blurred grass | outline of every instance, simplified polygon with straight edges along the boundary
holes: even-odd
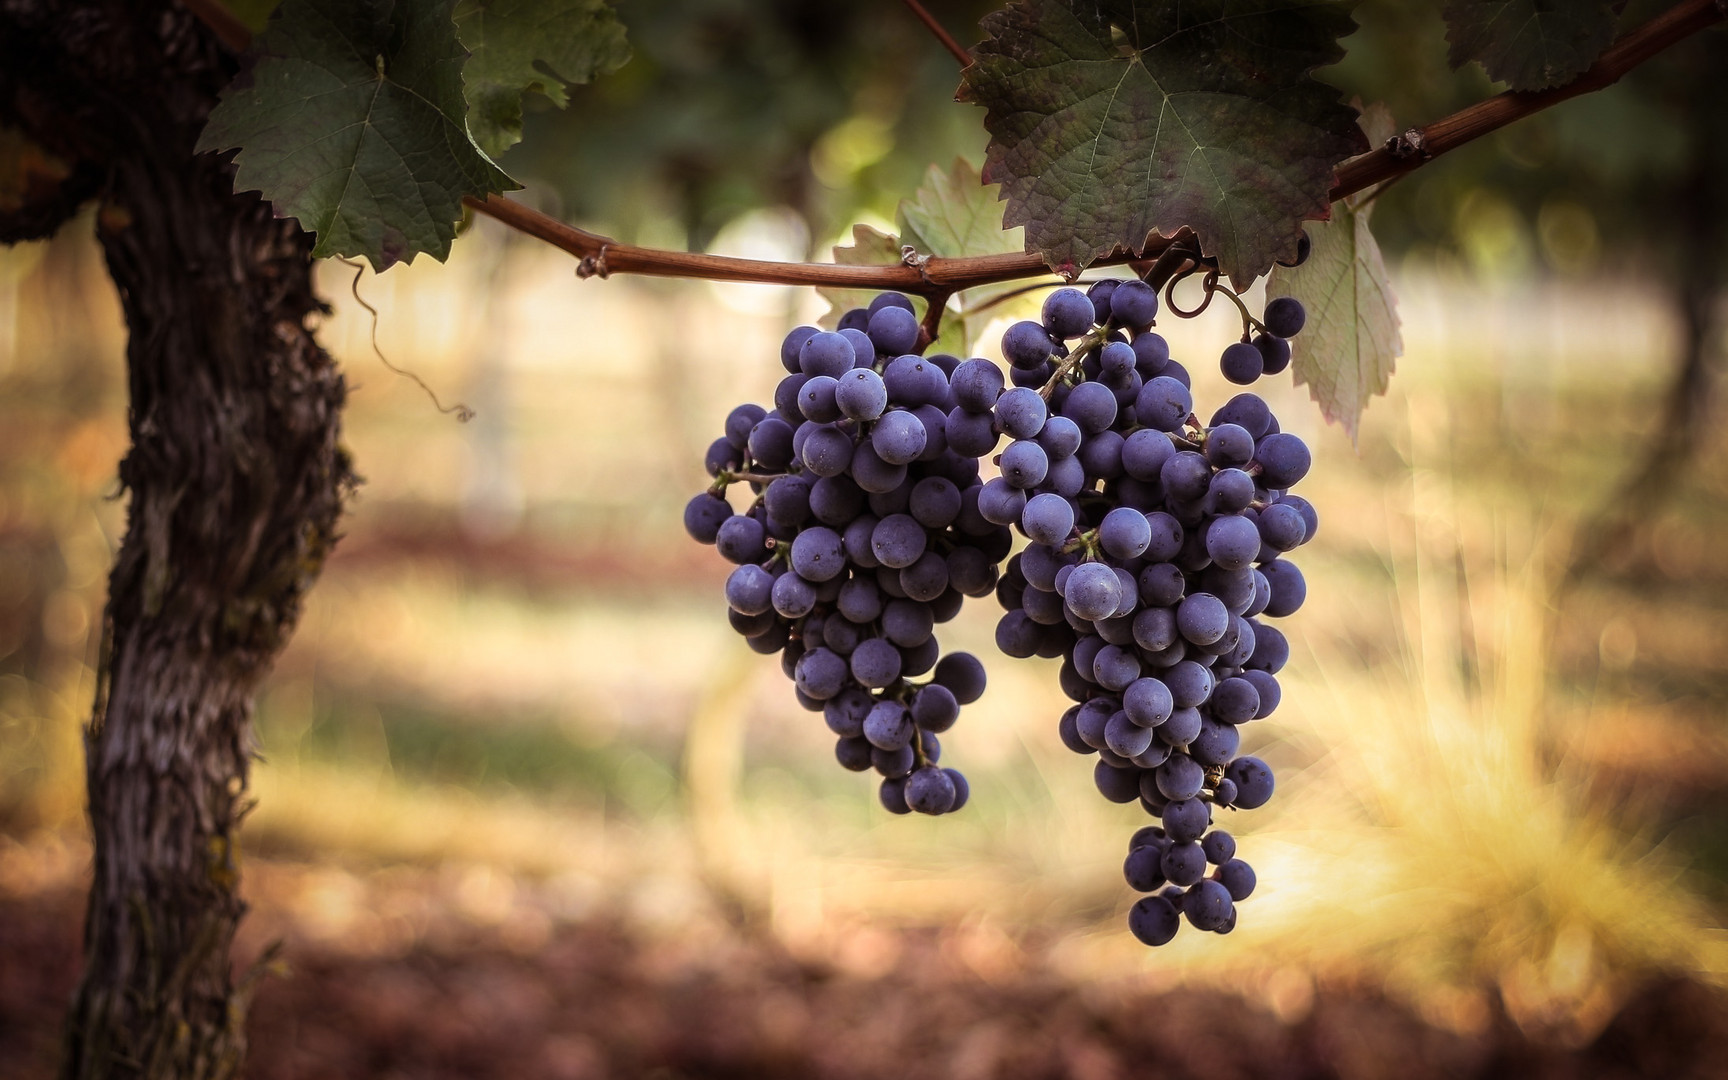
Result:
[[[880,967],[877,927],[933,923],[963,926],[988,965],[1039,946],[1076,974],[1221,981],[1293,1010],[1317,979],[1378,980],[1451,1026],[1483,1024],[1490,993],[1521,1023],[1572,1040],[1598,1025],[1630,982],[1653,970],[1724,974],[1719,926],[1728,870],[1728,732],[1720,718],[1728,693],[1728,570],[1714,554],[1728,483],[1728,441],[1715,431],[1681,495],[1641,541],[1563,597],[1551,589],[1569,530],[1637,457],[1673,339],[1660,299],[1625,282],[1471,283],[1407,265],[1400,280],[1409,348],[1390,397],[1371,406],[1358,453],[1287,383],[1267,391],[1286,426],[1313,442],[1318,463],[1304,489],[1323,517],[1319,538],[1302,552],[1311,601],[1286,627],[1296,647],[1280,715],[1247,729],[1245,747],[1279,766],[1280,797],[1236,829],[1262,883],[1231,938],[1187,934],[1154,955],[1126,938],[1120,862],[1140,811],[1105,803],[1053,733],[1062,705],[1051,664],[995,656],[990,603],[973,604],[940,637],[987,660],[992,687],[943,744],[974,784],[968,812],[938,821],[883,816],[867,780],[837,769],[822,721],[798,709],[775,663],[749,654],[720,618],[721,560],[685,540],[678,520],[706,444],[733,402],[771,396],[779,335],[817,305],[790,289],[644,281],[575,282],[564,258],[503,239],[483,223],[446,267],[426,262],[362,280],[386,355],[480,412],[461,426],[377,362],[343,268],[323,280],[336,311],[320,331],[355,385],[347,436],[367,482],[296,638],[260,699],[251,850],[365,873],[413,863],[565,883],[580,896],[650,896],[658,918],[757,918],[796,951]],[[119,314],[87,236],[0,252],[0,671],[0,827],[16,836],[63,835],[77,827],[81,803],[77,724],[85,716],[105,565],[122,520],[112,476],[125,443]],[[1232,332],[1220,313],[1164,328],[1206,403],[1228,396],[1210,358]]]

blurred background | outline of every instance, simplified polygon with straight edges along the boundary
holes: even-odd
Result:
[[[1121,861],[1142,811],[1106,803],[1056,736],[1056,664],[997,655],[992,601],[975,601],[939,636],[986,659],[991,687],[946,740],[945,755],[972,779],[972,804],[952,819],[886,816],[868,779],[838,769],[826,728],[726,625],[720,589],[728,565],[682,532],[682,503],[704,484],[701,454],[734,403],[771,399],[780,337],[825,309],[809,289],[630,279],[577,281],[569,258],[477,220],[444,266],[424,259],[379,276],[325,264],[323,343],[344,363],[352,391],[346,434],[364,483],[297,635],[258,700],[241,963],[279,942],[254,1009],[254,1076],[1119,1076],[1161,1067],[1211,1075],[1714,1075],[1728,1046],[1728,722],[1728,445],[1714,400],[1724,349],[1728,49],[1719,30],[1679,46],[1622,83],[1483,139],[1389,188],[1373,220],[1394,268],[1406,354],[1355,445],[1283,377],[1264,391],[1285,425],[1316,447],[1306,494],[1323,524],[1300,558],[1311,598],[1285,626],[1294,646],[1280,713],[1245,730],[1245,747],[1278,769],[1279,796],[1231,825],[1261,884],[1230,937],[1187,933],[1153,953],[1127,935]],[[548,211],[636,243],[784,259],[823,258],[860,220],[886,228],[929,164],[983,157],[981,112],[952,102],[954,62],[898,4],[635,0],[622,8],[636,57],[560,111],[540,110],[504,164]],[[0,1075],[49,1076],[75,963],[85,874],[81,748],[107,570],[125,524],[115,465],[125,451],[124,326],[87,219],[51,242],[0,251]],[[1422,5],[1369,0],[1335,83],[1417,125],[1494,91],[1479,70],[1448,71],[1439,17]],[[1236,331],[1227,310],[1161,323],[1207,411],[1228,396],[1215,357]],[[477,415],[460,424],[373,353],[374,322],[351,290],[375,307],[382,354]],[[964,43],[989,4],[930,5]]]

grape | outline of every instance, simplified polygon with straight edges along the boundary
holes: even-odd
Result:
[[[805,342],[820,332],[819,328],[805,325],[794,328],[782,341],[780,352],[781,363],[787,372],[794,374],[801,373],[801,350]],[[752,421],[761,419],[760,407],[747,404],[734,409],[734,415],[742,410],[755,409],[760,413]],[[727,430],[729,437],[733,432],[732,417],[728,417]],[[743,431],[749,431],[747,425]]]
[[[903,661],[900,652],[887,640],[880,638],[872,638],[860,644],[850,658],[850,671],[860,685],[873,689],[885,687],[891,684],[900,676]]]
[[[866,740],[861,737],[842,737],[836,741],[836,758],[843,768],[853,772],[864,772],[872,767],[872,749]]]
[[[889,465],[905,465],[918,458],[928,442],[928,431],[913,413],[900,410],[893,410],[883,415],[876,423],[872,432],[870,445],[880,459]]]
[[[1034,438],[1044,426],[1048,413],[1044,400],[1037,391],[1026,387],[1016,387],[1001,394],[994,407],[996,423],[1000,430],[1012,438],[1022,440]]]
[[[1229,627],[1230,614],[1218,598],[1208,593],[1194,593],[1184,598],[1177,607],[1176,615],[1178,628],[1184,639],[1196,645],[1208,645],[1219,640]]]
[[[1167,745],[1174,747],[1188,746],[1204,729],[1204,719],[1195,707],[1178,707],[1173,710],[1169,718],[1157,731],[1158,737]]]
[[[1052,338],[1062,340],[1080,337],[1093,327],[1096,314],[1091,302],[1084,293],[1075,288],[1065,287],[1054,291],[1046,297],[1042,309],[1043,324]]]
[[[888,291],[880,293],[872,299],[866,309],[867,315],[874,315],[885,307],[898,307],[910,313],[916,312],[910,299],[903,294],[895,291]]]
[[[1049,460],[1053,462],[1069,458],[1077,452],[1083,440],[1083,435],[1079,427],[1073,420],[1063,416],[1049,416],[1036,437],[1038,444],[1043,447]]]
[[[910,744],[917,730],[907,710],[898,703],[886,700],[876,704],[869,712],[862,724],[862,732],[865,738],[872,746],[885,750],[895,750]]]
[[[1178,753],[1174,755],[1157,769],[1155,774],[1158,791],[1166,800],[1175,801],[1195,798],[1201,791],[1204,785],[1204,769],[1187,755]]]
[[[1109,315],[1112,320],[1119,324],[1136,329],[1142,329],[1151,325],[1158,312],[1158,293],[1144,281],[1130,280],[1117,287],[1110,295]]]
[[[1192,412],[1192,399],[1187,387],[1177,380],[1166,375],[1159,375],[1145,383],[1137,397],[1134,412],[1139,423],[1146,427],[1165,432],[1176,431]]]
[[[1231,423],[1225,423],[1213,427],[1206,433],[1204,453],[1208,463],[1219,469],[1237,468],[1247,465],[1253,458],[1255,451],[1255,440],[1244,427]]]
[[[1203,716],[1200,732],[1187,744],[1189,755],[1202,766],[1221,766],[1227,764],[1240,748],[1240,734],[1234,726]]]
[[[1263,761],[1254,757],[1242,757],[1230,762],[1224,775],[1236,785],[1238,793],[1234,803],[1240,809],[1252,810],[1264,805],[1273,792],[1274,784],[1273,774]]]
[[[1287,552],[1300,545],[1306,537],[1306,523],[1296,507],[1286,503],[1278,503],[1261,510],[1258,519],[1258,531],[1263,543],[1279,552]]]
[[[919,323],[911,309],[886,305],[870,313],[866,331],[878,354],[891,355],[907,353],[915,347],[919,334]]]
[[[799,372],[808,377],[823,375],[837,378],[853,368],[857,354],[851,341],[839,332],[819,332],[808,337],[799,349]]]
[[[882,376],[891,402],[912,407],[943,403],[949,395],[947,380],[938,366],[920,356],[909,354],[899,356],[887,365]]]
[[[1183,913],[1197,929],[1210,931],[1222,929],[1233,914],[1233,904],[1228,890],[1217,881],[1202,880],[1183,896]]]
[[[1253,393],[1242,393],[1233,397],[1212,416],[1211,423],[1214,427],[1226,424],[1234,424],[1248,431],[1251,437],[1258,439],[1267,433],[1271,420],[1271,414],[1264,401]]]
[[[950,378],[949,385],[957,406],[970,412],[981,413],[990,411],[1005,387],[1004,376],[997,365],[986,359],[969,359],[960,364]]]
[[[685,505],[684,520],[686,531],[698,542],[712,544],[716,542],[720,528],[734,515],[730,505],[723,499],[709,493],[701,493],[694,497]]]
[[[1221,864],[1214,873],[1214,879],[1225,888],[1231,899],[1236,902],[1244,901],[1252,894],[1257,883],[1257,878],[1251,866],[1240,859],[1230,858]]]
[[[1032,488],[1042,482],[1048,471],[1048,458],[1043,449],[1035,440],[1021,439],[1010,444],[1000,455],[1000,465],[1003,479],[1015,488],[1024,489]]]
[[[900,816],[912,812],[904,793],[904,779],[897,777],[888,777],[883,780],[879,788],[879,798],[882,806],[890,812]]]
[[[908,501],[908,510],[919,523],[929,529],[943,530],[957,519],[962,507],[962,497],[959,489],[954,482],[944,477],[930,475],[913,486]]]
[[[1231,834],[1222,830],[1214,829],[1201,839],[1201,847],[1209,864],[1221,865],[1231,860],[1236,853],[1236,843]]]
[[[1241,385],[1248,385],[1257,380],[1264,372],[1264,360],[1259,350],[1251,343],[1239,342],[1229,346],[1223,351],[1220,362],[1222,373],[1228,381]]]
[[[1151,543],[1152,533],[1151,526],[1144,514],[1130,507],[1117,507],[1106,514],[1098,527],[1098,541],[1108,554],[1118,559],[1127,560],[1133,559],[1144,553]]]
[[[1011,326],[1005,334],[1002,343],[1003,353],[1013,367],[1025,369],[1037,367],[1052,355],[1054,345],[1047,331],[1038,322],[1022,321]]]
[[[1061,414],[1074,422],[1086,436],[1095,435],[1106,430],[1115,421],[1118,409],[1114,394],[1099,382],[1084,382],[1073,388],[1063,404]]]
[[[1210,813],[1205,803],[1196,799],[1169,802],[1162,816],[1163,824],[1171,840],[1178,843],[1198,840],[1210,823]]]
[[[1174,906],[1162,896],[1148,896],[1138,900],[1130,910],[1128,925],[1134,936],[1147,946],[1160,946],[1171,941],[1180,927],[1180,918]]]
[[[1252,521],[1240,516],[1225,516],[1212,519],[1205,535],[1206,550],[1213,563],[1228,570],[1244,569],[1250,566],[1260,551],[1261,543],[1260,532]]]
[[[1102,324],[1110,319],[1110,298],[1116,288],[1125,282],[1121,279],[1102,279],[1091,284],[1086,291],[1087,298],[1092,303],[1096,318]]]
[[[1293,297],[1285,296],[1276,298],[1268,302],[1261,320],[1270,334],[1286,339],[1298,335],[1305,324],[1306,314],[1303,305]]]
[[[1264,564],[1259,568],[1270,588],[1270,599],[1265,609],[1265,614],[1272,617],[1287,617],[1300,608],[1306,596],[1306,585],[1302,574],[1294,564],[1282,558]]]
[[[759,563],[767,557],[766,532],[761,521],[750,515],[733,515],[722,524],[717,532],[716,547],[723,557],[734,563]]]
[[[896,645],[910,647],[918,645],[931,637],[934,625],[934,614],[927,604],[908,598],[890,600],[885,606],[881,616],[883,636]]]
[[[1170,363],[1170,353],[1167,341],[1160,335],[1148,332],[1135,335],[1132,343],[1136,356],[1136,370],[1143,378],[1148,380],[1161,374]]]
[[[1153,737],[1153,731],[1135,724],[1122,712],[1117,712],[1107,721],[1104,733],[1106,747],[1111,751],[1124,757],[1132,757],[1143,752],[1150,747]]]
[[[1311,466],[1311,457],[1307,447],[1297,436],[1286,433],[1277,433],[1266,436],[1257,443],[1255,458],[1261,469],[1261,480],[1267,487],[1281,489],[1291,487],[1305,476]]]
[[[1160,844],[1149,844],[1132,849],[1124,862],[1124,876],[1130,887],[1140,892],[1151,892],[1163,886],[1166,882],[1161,866],[1164,847]]]
[[[1253,681],[1240,677],[1222,679],[1213,690],[1212,707],[1214,715],[1220,720],[1229,724],[1239,724],[1255,719],[1260,707],[1259,692]]]
[[[797,662],[795,680],[798,688],[817,700],[827,700],[839,694],[844,686],[847,673],[847,662],[842,658],[823,646],[804,653]]]
[[[867,421],[874,420],[882,415],[888,404],[888,393],[882,378],[869,368],[855,368],[839,377],[835,392],[835,401],[840,411],[849,419]]]
[[[1138,361],[1138,357],[1131,345],[1125,342],[1110,342],[1102,347],[1099,353],[1100,373],[1106,379],[1124,378],[1135,372]]]
[[[1289,342],[1283,338],[1266,334],[1257,334],[1251,342],[1262,358],[1262,375],[1278,375],[1289,366],[1292,355],[1292,351]]]
[[[952,808],[956,798],[955,784],[946,771],[933,765],[927,765],[915,770],[906,780],[904,790],[906,802],[911,809],[920,813],[935,815],[946,813]]]
[[[1035,496],[1027,501],[1020,520],[1021,526],[1026,535],[1036,543],[1047,545],[1058,545],[1066,541],[1074,526],[1075,517],[1073,508],[1066,499],[1056,494],[1047,492]]]
[[[759,615],[771,610],[771,594],[774,577],[761,567],[753,564],[738,566],[727,579],[725,593],[728,604],[735,610],[747,615]]]
[[[1111,802],[1122,803],[1132,802],[1139,798],[1138,768],[1117,768],[1101,760],[1094,769],[1094,781],[1101,794]]]
[[[1160,861],[1160,871],[1170,884],[1183,887],[1194,886],[1202,882],[1206,870],[1207,862],[1200,844],[1190,841],[1172,844],[1162,855]]]
[[[794,573],[787,573],[776,578],[771,594],[771,601],[774,611],[785,618],[794,620],[810,613],[815,607],[817,600],[814,586]]]
[[[1093,680],[1109,691],[1122,691],[1140,677],[1141,664],[1134,651],[1113,644],[1102,647],[1097,654],[1092,665]]]
[[[1258,706],[1253,719],[1262,719],[1271,715],[1276,709],[1281,700],[1281,689],[1275,676],[1266,671],[1250,669],[1242,671],[1239,677],[1253,685],[1257,693]]]
[[[1121,584],[1112,568],[1100,563],[1086,563],[1074,568],[1063,594],[1069,608],[1083,619],[1095,619],[1109,616],[1121,601]]]

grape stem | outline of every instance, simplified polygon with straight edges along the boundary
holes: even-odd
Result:
[[[1264,323],[1253,317],[1245,304],[1234,290],[1217,282],[1208,274],[1209,287],[1212,291],[1223,293],[1238,309],[1242,315],[1244,326],[1242,341],[1246,343],[1250,342],[1253,329],[1272,337]]]
[[[1108,329],[1101,327],[1097,327],[1090,331],[1078,341],[1069,354],[1059,365],[1037,393],[1048,403],[1057,385],[1080,365],[1090,350],[1099,346],[1108,340]]]
[[[648,248],[619,242],[567,224],[513,200],[491,194],[484,198],[464,197],[464,205],[579,258],[577,273],[583,277],[622,273],[705,280],[901,291],[929,298],[972,287],[1052,273],[1044,257],[1033,251],[952,258],[932,256],[917,265],[860,266],[759,260]],[[1331,203],[1416,170],[1443,154],[1571,98],[1608,87],[1636,67],[1680,41],[1728,18],[1722,0],[1684,0],[1619,38],[1581,75],[1560,87],[1534,92],[1508,91],[1476,103],[1421,128],[1411,128],[1379,148],[1339,164],[1329,196]],[[229,48],[239,53],[248,47],[252,36],[219,0],[194,0],[186,7]],[[1184,227],[1171,237],[1151,236],[1139,252],[1118,252],[1097,260],[1093,265],[1141,264],[1157,259],[1177,243],[1193,244],[1194,234]]]
[[[791,474],[787,473],[775,474],[766,474],[744,471],[721,470],[716,476],[714,482],[710,487],[710,493],[720,495],[733,483],[746,482],[767,484]]]

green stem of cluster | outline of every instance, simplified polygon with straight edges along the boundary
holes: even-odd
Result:
[[[1109,331],[1102,327],[1096,327],[1080,339],[1038,392],[1045,401],[1050,399],[1056,387],[1082,363],[1086,355],[1109,340]]]

